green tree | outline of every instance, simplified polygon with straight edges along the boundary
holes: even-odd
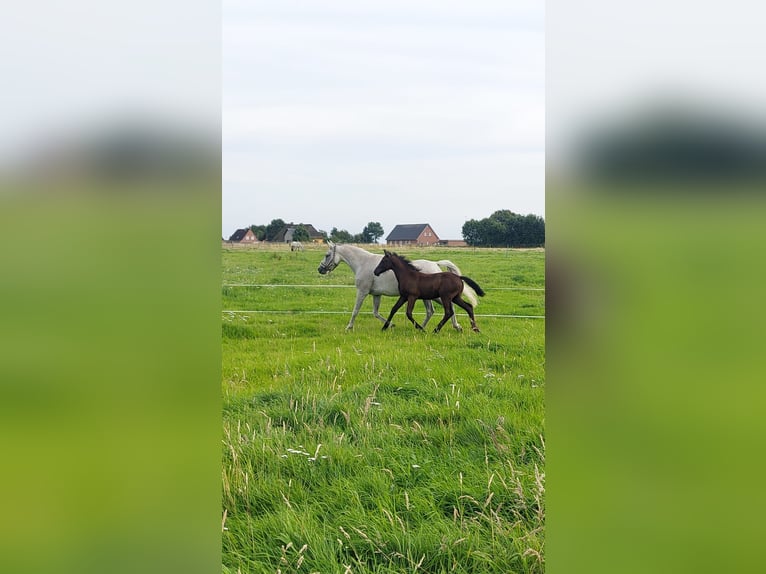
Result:
[[[310,236],[308,231],[305,226],[299,224],[296,228],[293,234],[293,240],[296,241],[306,242],[310,241]]]
[[[509,210],[499,210],[490,215],[487,221],[487,244],[494,246],[512,246],[519,245],[520,241],[519,215]]]
[[[362,232],[361,237],[362,242],[367,243],[377,243],[378,239],[383,236],[384,232],[382,225],[378,222],[369,222],[364,228]]]
[[[465,222],[462,228],[462,234],[463,238],[469,246],[481,246],[482,235],[480,231],[480,226],[478,220],[472,219]]]
[[[265,240],[269,241],[273,241],[277,234],[285,227],[286,223],[281,219],[274,219],[265,227]]]
[[[334,242],[339,243],[350,243],[354,241],[354,237],[346,230],[339,230],[334,226],[331,231],[329,239]]]
[[[262,225],[257,225],[253,224],[249,226],[259,241],[264,240],[266,232],[266,226]]]
[[[508,210],[500,210],[495,212],[488,217],[478,221],[474,219],[468,221],[462,226],[463,237],[467,244],[473,246],[520,247],[529,247],[545,245],[545,231],[543,218],[532,214],[525,216],[520,215]]]
[[[545,243],[545,223],[543,218],[533,214],[529,214],[523,218],[523,222],[524,234],[523,241],[526,246],[543,246]]]

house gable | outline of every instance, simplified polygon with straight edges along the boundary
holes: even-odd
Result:
[[[229,241],[233,242],[246,243],[253,243],[258,242],[258,239],[250,228],[245,228],[243,229],[237,229],[235,233],[230,236]]]
[[[386,238],[387,244],[396,245],[432,245],[438,243],[439,239],[430,224],[425,223],[421,224],[402,224],[396,225]]]

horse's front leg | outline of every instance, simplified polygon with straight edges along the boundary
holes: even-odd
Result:
[[[387,330],[391,323],[391,320],[400,307],[408,300],[403,296],[401,296],[392,308],[388,318],[383,326],[382,330]]]
[[[368,293],[358,289],[355,305],[352,314],[351,318],[345,330],[352,330],[354,325],[355,319],[358,314],[363,302],[366,297]]]
[[[423,330],[423,327],[415,321],[412,312],[414,308],[415,303],[417,299],[413,297],[409,297],[406,312],[406,316],[414,325],[418,330]]]
[[[373,315],[382,322],[385,324],[386,318],[379,313],[379,309],[381,300],[381,295],[373,295]]]

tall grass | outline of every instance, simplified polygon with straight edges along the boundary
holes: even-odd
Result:
[[[545,477],[544,404],[544,320],[478,317],[482,334],[445,328],[438,335],[416,332],[403,315],[396,318],[397,328],[383,333],[367,301],[352,333],[345,331],[355,295],[354,289],[223,287],[223,309],[290,310],[322,309],[349,313],[334,315],[225,313],[223,317],[223,445],[222,490],[223,568],[225,572],[542,572],[544,563]],[[542,292],[492,291],[507,285],[541,286],[544,254],[538,251],[452,251],[410,251],[410,257],[448,258],[488,290],[476,312],[480,314],[517,314],[516,305],[528,305],[543,315]],[[224,283],[334,284],[353,283],[353,274],[344,264],[326,278],[315,271],[324,251],[223,250]],[[381,312],[387,312],[395,299],[385,298]],[[466,314],[459,317],[467,328]]]

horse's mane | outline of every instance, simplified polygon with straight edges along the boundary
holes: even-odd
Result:
[[[391,256],[394,256],[404,263],[405,266],[409,269],[416,272],[421,272],[407,257],[398,254],[394,252],[389,252]]]

